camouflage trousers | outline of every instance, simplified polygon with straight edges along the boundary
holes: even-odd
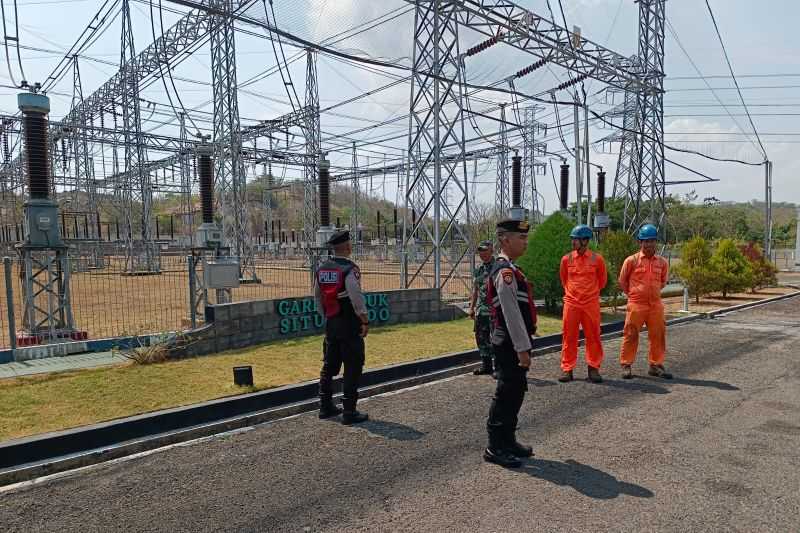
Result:
[[[487,315],[476,315],[474,322],[474,328],[476,343],[479,350],[480,356],[485,366],[490,367],[494,356],[494,351],[491,342],[491,317]]]

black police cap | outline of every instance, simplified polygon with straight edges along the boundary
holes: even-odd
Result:
[[[503,219],[497,223],[496,227],[499,229],[511,232],[528,233],[529,229],[529,224],[527,220]]]
[[[350,241],[350,234],[349,230],[342,230],[334,233],[328,240],[327,244],[332,246],[344,243]]]
[[[477,248],[478,251],[487,251],[492,248],[493,248],[493,242],[489,240],[485,240],[485,241],[480,242]]]

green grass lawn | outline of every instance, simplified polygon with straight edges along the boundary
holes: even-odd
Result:
[[[126,365],[0,380],[0,440],[14,438],[83,425],[248,392],[233,385],[232,367],[239,365],[252,365],[255,384],[254,391],[318,378],[321,360],[321,335],[294,340],[274,342],[251,348],[230,351],[215,355],[149,365]],[[473,348],[472,320],[462,319],[443,323],[397,325],[373,329],[366,340],[366,365],[373,368]],[[539,316],[539,335],[560,332],[560,318]]]

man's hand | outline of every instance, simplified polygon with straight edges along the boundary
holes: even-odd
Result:
[[[468,312],[469,319],[470,318],[474,320],[475,318],[475,312],[474,308],[471,307]]]
[[[519,361],[519,366],[528,370],[530,367],[531,360],[529,351],[525,351],[523,352],[517,352],[518,357]]]
[[[364,338],[367,336],[369,327],[368,323],[363,323],[361,324],[360,333],[360,337]]]

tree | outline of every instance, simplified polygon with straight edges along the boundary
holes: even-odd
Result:
[[[638,245],[631,235],[623,231],[612,231],[605,235],[600,245],[599,251],[605,260],[608,273],[608,283],[604,292],[608,295],[612,297],[612,304],[616,310],[622,292],[618,283],[619,272],[625,259],[629,256],[635,253],[638,249]]]
[[[696,236],[682,247],[681,262],[675,269],[676,274],[680,277],[688,289],[690,294],[695,297],[696,303],[699,303],[700,297],[708,294],[716,288],[716,276],[711,264],[712,254],[708,243],[702,236]]]
[[[716,288],[722,292],[723,298],[727,298],[728,294],[734,292],[738,292],[750,286],[753,275],[752,269],[748,260],[737,247],[732,239],[722,239],[719,244],[710,261],[713,270],[716,278]]]
[[[760,247],[757,243],[751,242],[745,245],[739,247],[742,254],[748,259],[753,274],[751,278],[750,288],[752,292],[756,292],[757,289],[777,284],[777,269],[774,264],[765,257]]]
[[[517,264],[521,268],[533,285],[535,298],[544,298],[546,309],[552,312],[556,311],[563,294],[559,273],[561,257],[571,250],[571,241],[569,233],[575,223],[558,212],[552,214],[541,224],[536,227],[529,238],[526,254],[518,260]]]

